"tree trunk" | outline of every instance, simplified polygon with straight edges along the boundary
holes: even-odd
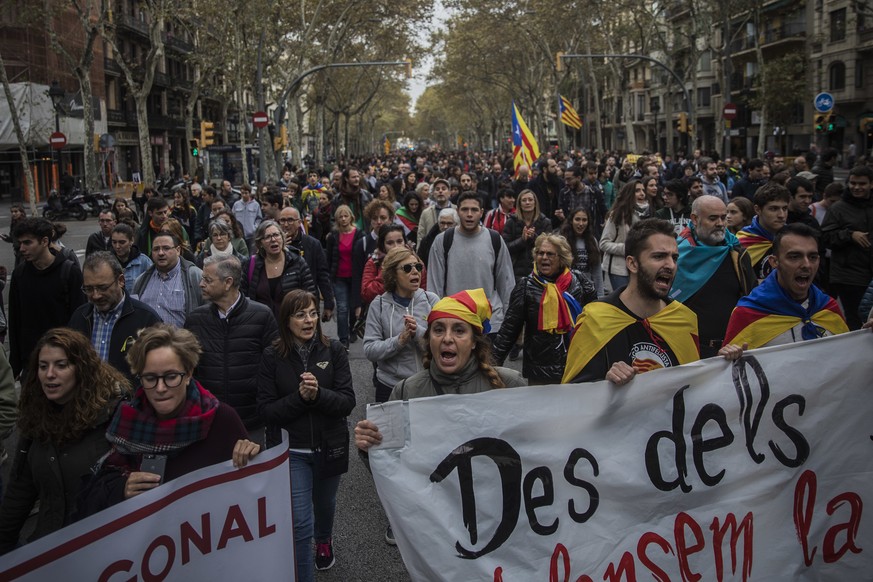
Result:
[[[315,122],[315,153],[316,167],[323,170],[325,161],[324,151],[325,147],[325,136],[324,102],[318,97],[315,104],[316,113]]]
[[[154,169],[151,148],[147,106],[147,97],[144,98],[139,95],[135,95],[135,103],[137,114],[138,137],[140,150],[140,157],[142,165],[140,169],[143,183],[147,185],[153,185],[155,181]]]
[[[92,89],[89,73],[91,65],[88,61],[86,71],[80,77],[77,72],[83,104],[83,112],[84,134],[83,142],[84,148],[84,171],[86,188],[92,192],[100,189],[99,175],[96,162],[96,155],[93,138],[94,134],[94,117],[92,103]],[[93,54],[89,61],[93,61]]]
[[[289,99],[287,106],[287,115],[285,123],[287,128],[290,147],[292,154],[292,160],[299,168],[303,167],[302,151],[301,144],[301,136],[298,113],[298,105],[297,98]]]
[[[22,131],[19,119],[20,119],[11,90],[11,88],[5,67],[5,62],[0,54],[0,82],[2,82],[3,87],[18,144],[23,174],[27,185],[27,199],[29,203],[31,216],[37,216],[36,203],[35,186],[28,155],[26,139]]]

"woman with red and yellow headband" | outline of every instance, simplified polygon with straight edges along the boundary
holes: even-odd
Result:
[[[447,394],[473,394],[497,388],[507,388],[527,385],[525,379],[515,370],[490,366],[491,356],[490,345],[483,335],[490,330],[491,305],[482,289],[461,292],[442,299],[435,304],[427,319],[428,327],[424,337],[423,370],[400,382],[393,389],[389,400],[403,400]],[[355,431],[356,446],[365,451],[382,440],[377,425],[367,420],[361,420],[357,425]]]

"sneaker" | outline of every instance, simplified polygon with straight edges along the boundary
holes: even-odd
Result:
[[[385,536],[385,540],[388,545],[396,546],[396,541],[391,526],[389,525],[386,530]]]
[[[521,347],[517,344],[512,347],[510,352],[508,356],[509,360],[513,361],[517,361],[520,357]]]
[[[332,546],[332,540],[329,539],[327,542],[316,543],[315,569],[319,571],[329,570],[335,563],[335,559]]]

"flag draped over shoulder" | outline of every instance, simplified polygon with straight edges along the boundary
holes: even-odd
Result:
[[[758,221],[757,215],[750,225],[741,230],[736,234],[739,241],[748,251],[753,265],[757,265],[760,261],[767,253],[771,249],[774,236],[763,228]]]
[[[838,305],[835,300],[814,286],[810,287],[807,308],[790,297],[778,282],[778,273],[775,269],[751,294],[740,299],[731,316],[723,343],[749,344],[749,350],[763,346],[781,334],[799,324],[803,324],[801,336],[805,340],[814,339],[823,335],[821,328],[835,335],[849,331]]]
[[[581,129],[583,124],[581,118],[576,111],[569,100],[562,96],[560,96],[560,118],[563,123],[575,129]]]
[[[577,320],[575,332],[568,352],[567,361],[562,383],[569,383],[582,371],[592,358],[596,355],[619,333],[639,320],[613,305],[602,301],[587,304]],[[693,312],[678,301],[671,301],[666,307],[656,314],[644,320],[654,332],[665,340],[681,365],[700,359],[697,317]]]
[[[512,109],[512,131],[514,171],[517,173],[519,165],[524,165],[531,166],[539,158],[540,154],[538,145],[533,135],[526,124],[513,100]]]

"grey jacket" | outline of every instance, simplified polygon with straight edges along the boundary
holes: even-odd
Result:
[[[371,302],[367,316],[366,328],[363,344],[364,353],[367,359],[377,364],[376,378],[386,386],[393,386],[403,379],[411,376],[422,369],[420,349],[417,340],[423,338],[427,328],[427,319],[432,307],[439,299],[435,294],[419,289],[414,294],[410,304],[410,313],[417,320],[416,338],[401,346],[398,337],[404,331],[404,317],[407,313],[406,308],[395,301],[391,292],[384,293]]]
[[[436,396],[440,394],[434,385],[434,369],[424,370],[395,385],[389,400],[408,400],[418,398]],[[485,376],[478,373],[468,380],[457,383],[447,382],[445,378],[440,378],[440,384],[444,394],[472,394],[490,391],[492,387]],[[519,372],[508,368],[494,367],[507,388],[519,387],[529,385]],[[472,357],[471,362],[463,372],[469,372],[469,367],[478,365]]]

